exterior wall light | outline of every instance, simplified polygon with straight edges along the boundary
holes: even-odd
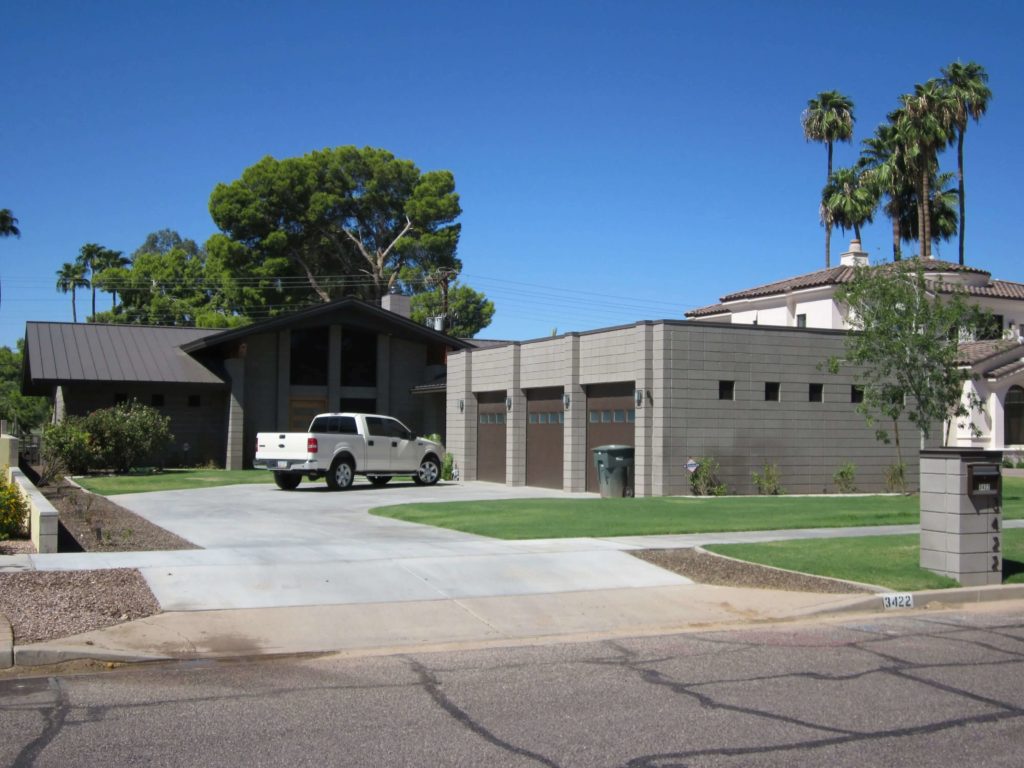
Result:
[[[634,396],[634,400],[636,408],[642,408],[644,402],[644,398],[645,394],[643,389],[639,388],[635,390]]]
[[[463,399],[459,399],[457,402],[457,406],[460,413],[464,412],[465,404]]]
[[[562,397],[562,401],[565,409],[568,410],[571,404],[571,398],[569,393],[565,392]]]
[[[513,407],[513,402],[511,396],[507,396],[505,400],[505,404],[507,412],[511,412]]]

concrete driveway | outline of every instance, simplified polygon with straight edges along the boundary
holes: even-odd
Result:
[[[374,516],[367,510],[384,505],[417,502],[574,496],[558,491],[478,483],[426,486],[396,484],[378,489],[362,483],[345,492],[332,492],[311,483],[288,493],[270,485],[242,485],[208,489],[114,496],[112,500],[204,549],[161,552],[30,555],[32,566],[43,571],[126,567],[139,568],[165,611],[183,611],[440,600],[685,585],[690,581],[639,560],[624,552],[636,546],[599,539],[504,541]]]

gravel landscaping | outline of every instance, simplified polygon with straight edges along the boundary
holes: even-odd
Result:
[[[140,573],[134,569],[102,569],[87,571],[23,571],[0,573],[0,610],[11,622],[16,644],[24,644],[63,637],[153,615],[160,611],[159,605]],[[68,547],[91,551],[147,551],[198,548],[191,543],[100,496],[89,493],[67,482],[39,488],[59,513],[61,523],[69,536],[61,538]],[[0,555],[28,554],[34,551],[30,541],[22,538],[0,542]]]

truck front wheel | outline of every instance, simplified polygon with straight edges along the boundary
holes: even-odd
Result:
[[[351,460],[346,458],[335,460],[326,476],[326,481],[329,489],[335,491],[348,489],[353,484],[354,478],[354,466]]]
[[[293,490],[298,487],[301,481],[301,475],[294,473],[290,473],[275,471],[273,474],[275,483],[277,487],[283,490]]]
[[[417,471],[413,476],[414,482],[418,485],[433,485],[437,483],[441,473],[439,462],[434,456],[427,456],[422,461]]]

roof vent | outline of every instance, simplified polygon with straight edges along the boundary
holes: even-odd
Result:
[[[842,266],[848,266],[859,267],[868,265],[868,253],[862,250],[860,239],[855,238],[851,240],[849,250],[841,255],[840,261]]]

